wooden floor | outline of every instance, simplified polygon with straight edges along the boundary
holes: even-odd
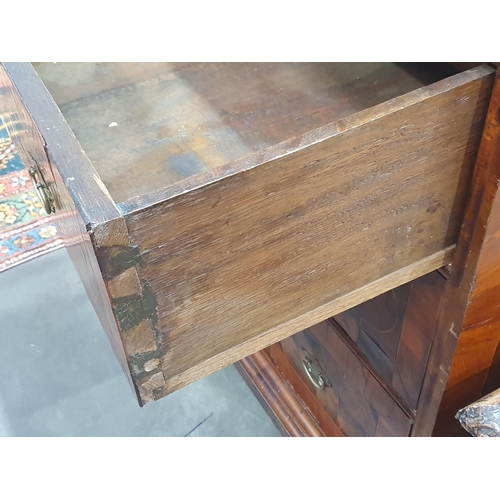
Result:
[[[220,166],[393,98],[450,75],[455,71],[447,66],[418,64],[366,63],[349,64],[345,63],[34,63],[35,68],[56,101],[65,117],[114,199],[118,203],[169,185],[197,173]]]

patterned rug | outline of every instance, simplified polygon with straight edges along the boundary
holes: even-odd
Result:
[[[4,118],[0,117],[0,272],[40,255],[62,247],[63,243],[57,232],[54,222],[57,217],[53,215],[47,216],[30,180],[28,171],[15,149],[4,122]]]

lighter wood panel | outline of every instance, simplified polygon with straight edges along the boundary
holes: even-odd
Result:
[[[286,156],[224,179],[216,184],[192,191],[126,217],[132,243],[138,247],[142,258],[138,274],[150,288],[158,305],[155,318],[166,386],[157,393],[163,395],[195,379],[376,295],[447,264],[451,259],[448,249],[455,244],[491,88],[491,71],[478,68],[409,97],[409,105],[388,105],[376,108],[353,122],[339,123],[341,132]]]

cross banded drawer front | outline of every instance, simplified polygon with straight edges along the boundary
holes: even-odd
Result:
[[[412,412],[416,410],[431,347],[438,325],[446,283],[445,278],[436,271],[372,299],[332,318],[348,336],[347,342],[364,358],[377,377],[396,391]]]
[[[320,422],[323,429],[327,431],[333,426],[332,435],[355,436],[409,436],[412,421],[356,355],[328,322],[323,322],[268,348],[268,352],[280,371],[284,374],[298,396],[313,413]],[[310,359],[321,371],[325,386],[320,388],[312,382],[311,378],[302,365],[304,359]],[[332,421],[328,423],[321,421],[327,419]]]

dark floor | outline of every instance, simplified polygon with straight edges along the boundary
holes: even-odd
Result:
[[[106,337],[65,250],[61,249],[0,274],[0,430],[1,436],[279,436],[278,431],[235,369],[231,366],[143,408],[139,407],[118,363],[115,359]]]

